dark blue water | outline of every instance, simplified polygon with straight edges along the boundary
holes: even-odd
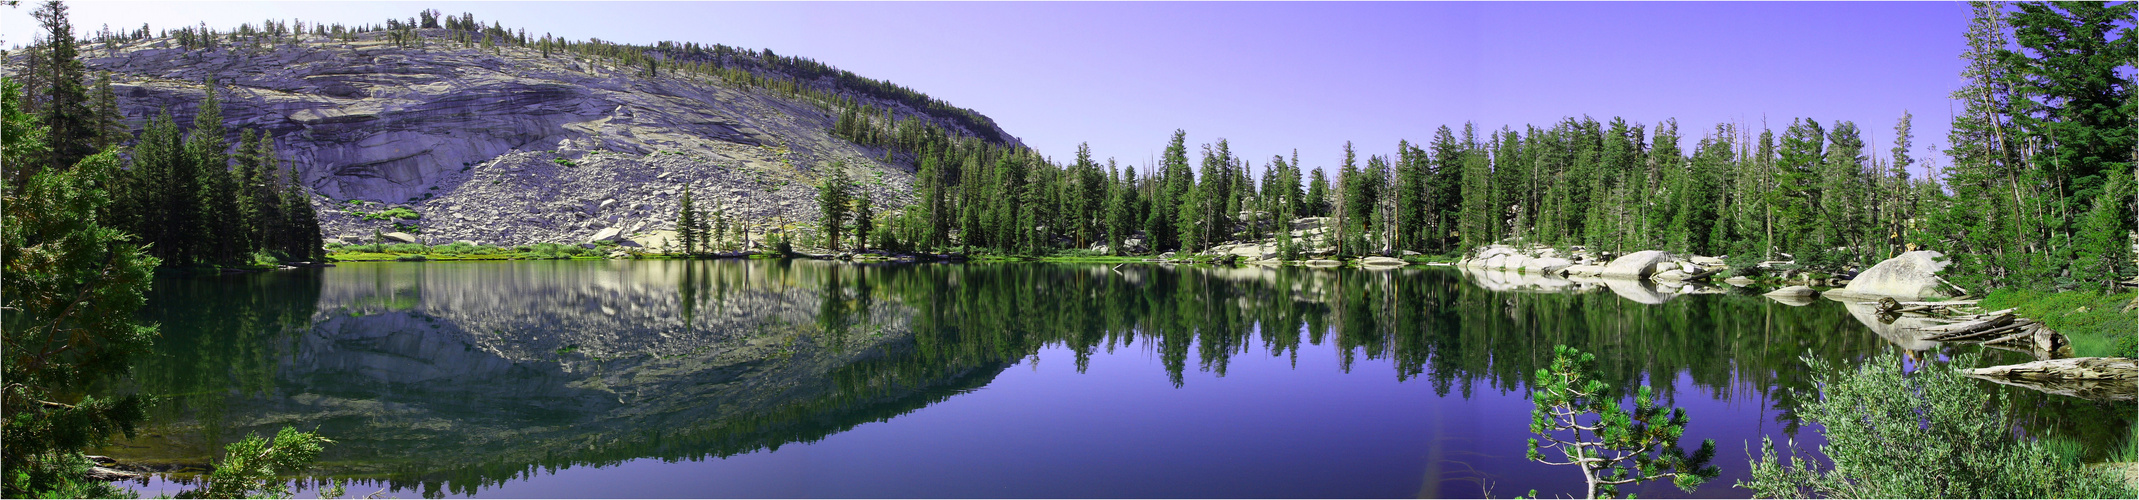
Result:
[[[1732,487],[1762,435],[1817,445],[1817,428],[1800,428],[1790,412],[1809,379],[1800,355],[1849,361],[1900,347],[1833,301],[1794,306],[1728,290],[1571,283],[1433,269],[1390,271],[1011,265],[860,267],[818,262],[581,262],[347,264],[326,270],[159,282],[150,314],[163,324],[162,354],[137,369],[144,389],[174,396],[149,434],[110,451],[123,459],[170,463],[205,462],[223,442],[293,424],[337,440],[309,479],[349,478],[353,495],[536,497],[1463,497],[1583,494],[1579,471],[1527,461],[1530,376],[1560,343],[1597,353],[1604,376],[1620,386],[1650,383],[1690,416],[1686,447],[1713,438],[1724,475],[1689,494],[1663,481],[1622,490],[1647,497],[1745,497],[1751,492]],[[2038,397],[2035,405],[2105,424],[2041,430],[2078,435],[2117,431],[2119,406]],[[142,486],[151,495],[185,488],[183,476]]]

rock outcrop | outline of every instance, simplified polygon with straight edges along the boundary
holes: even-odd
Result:
[[[510,46],[482,50],[446,41],[446,29],[413,30],[430,40],[420,48],[393,43],[384,32],[360,34],[354,41],[304,34],[295,42],[185,50],[170,38],[156,38],[85,50],[82,57],[90,71],[110,71],[126,125],[139,131],[152,116],[167,110],[178,123],[189,123],[204,97],[203,80],[220,81],[230,145],[245,128],[268,132],[283,160],[314,193],[325,236],[362,235],[418,227],[428,241],[472,240],[487,244],[585,241],[612,227],[624,237],[671,226],[680,189],[691,187],[708,210],[721,208],[752,223],[809,220],[815,210],[812,184],[839,163],[871,198],[889,207],[910,199],[912,160],[834,137],[829,133],[841,108],[779,91],[730,84],[720,78],[682,72],[648,77],[640,67],[620,67],[612,61]],[[1007,138],[1000,129],[968,130],[972,119],[954,119],[843,88],[837,79],[825,77],[802,84],[980,137]],[[421,220],[382,220],[361,215],[400,206],[426,215]],[[10,73],[21,71],[19,56],[6,65]]]

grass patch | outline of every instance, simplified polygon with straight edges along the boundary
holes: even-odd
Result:
[[[2108,356],[2125,357],[2139,357],[2139,318],[2125,308],[2139,296],[2139,292],[2112,294],[2092,291],[2052,292],[2009,289],[1990,292],[1978,305],[1994,311],[2013,307],[2018,315],[2036,320],[2071,339],[2075,356],[2086,357]]]

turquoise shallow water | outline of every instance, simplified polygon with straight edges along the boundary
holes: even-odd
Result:
[[[1579,472],[1526,461],[1529,377],[1560,343],[1597,353],[1605,376],[1619,386],[1650,383],[1691,417],[1686,446],[1713,438],[1724,476],[1689,494],[1662,482],[1627,490],[1645,497],[1740,497],[1747,450],[1766,435],[1816,446],[1818,430],[1797,425],[1792,391],[1810,384],[1800,355],[1848,361],[1897,348],[1934,363],[1957,349],[1894,338],[1834,301],[1793,306],[1730,290],[1662,289],[1631,283],[1573,283],[1435,269],[1385,271],[1016,264],[861,266],[809,261],[525,261],[348,264],[328,269],[159,282],[146,314],[164,328],[157,352],[135,370],[140,388],[169,397],[146,433],[106,451],[125,460],[203,462],[223,443],[290,424],[337,440],[309,479],[348,478],[354,495],[542,497],[1448,497],[1581,494]],[[2132,407],[2016,392],[2038,415],[2022,423],[2031,431],[2106,442],[2129,430]],[[138,486],[148,495],[183,489],[183,476]]]

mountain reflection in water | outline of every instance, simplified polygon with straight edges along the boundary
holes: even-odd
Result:
[[[1744,472],[1738,443],[1798,433],[1791,390],[1810,386],[1800,355],[1850,361],[1891,346],[1837,303],[1794,307],[1720,289],[1663,289],[1639,283],[1526,282],[1521,275],[1466,274],[1444,269],[1356,270],[1011,264],[859,266],[826,261],[578,261],[345,264],[337,268],[158,282],[146,313],[165,333],[133,375],[144,391],[168,396],[151,429],[106,451],[128,461],[202,463],[238,437],[293,425],[334,439],[316,473],[359,481],[352,494],[379,488],[430,495],[532,494],[509,486],[566,474],[612,496],[982,496],[1470,496],[1579,488],[1578,474],[1521,461],[1529,379],[1558,343],[1600,354],[1598,367],[1614,385],[1655,384],[1664,398],[1690,409],[1689,439],[1716,438],[1725,475],[1695,495],[1744,496],[1728,484]],[[643,459],[717,467],[726,458],[814,445],[874,421],[984,462],[1033,462],[1035,470],[980,480],[936,465],[942,450],[884,450],[884,467],[912,473],[852,486],[832,480],[814,490],[660,490],[624,472]],[[1346,473],[1274,477],[1226,467],[1193,467],[1156,476],[1088,474],[1061,484],[1046,479],[1098,467],[1090,455],[1131,440],[1183,439],[1198,423],[1138,415],[1171,399],[1208,398],[1196,408],[1247,408],[1212,418],[1286,434],[1354,424],[1363,432],[1431,432],[1378,444],[1312,443],[1270,436],[1211,437],[1166,453],[1172,462],[1251,461],[1303,471],[1317,454],[1389,457]],[[988,386],[1029,387],[1028,380],[1128,395],[1065,409],[1077,419],[1120,420],[1117,431],[1080,433],[1075,425],[1052,425],[1046,447],[1019,452],[1016,435],[985,442],[985,425],[900,417],[952,400],[1027,406],[1071,392],[959,396]],[[2129,406],[2036,396],[2047,417],[2030,419],[2039,432],[2113,436],[2130,426]],[[1402,398],[1521,416],[1485,429],[1452,428],[1453,416],[1399,413],[1375,398]],[[1304,380],[1361,386],[1328,390],[1361,397],[1310,409],[1294,405]],[[1159,365],[1145,377],[1084,375],[1095,360],[1135,365]],[[1039,371],[1041,355],[1071,357],[1068,372]],[[1279,378],[1225,378],[1234,369],[1278,369]],[[1630,491],[1647,496],[1686,496],[1666,485]],[[1319,378],[1356,372],[1389,373],[1372,381]],[[1013,409],[948,409],[1000,417]],[[2078,424],[2055,415],[2082,415],[2108,424]]]

